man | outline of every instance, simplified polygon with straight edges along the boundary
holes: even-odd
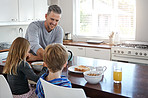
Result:
[[[46,46],[52,43],[61,43],[62,45],[63,41],[63,30],[58,24],[58,23],[61,18],[61,10],[59,6],[55,5],[50,5],[52,6],[49,6],[47,14],[45,14],[45,16],[46,20],[44,21],[39,21],[33,22],[28,26],[25,37],[30,43],[31,47],[31,52],[35,54],[36,55],[34,55],[30,53],[30,55],[28,59],[27,59],[28,61],[43,60],[43,53]]]

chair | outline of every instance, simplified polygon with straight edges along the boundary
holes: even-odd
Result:
[[[8,83],[7,82],[7,81],[3,75],[1,73],[0,78],[0,98],[13,98],[13,96]]]
[[[86,98],[86,97],[85,93],[83,89],[73,88],[69,88],[55,85],[48,82],[40,78],[41,83],[43,87],[45,98]]]

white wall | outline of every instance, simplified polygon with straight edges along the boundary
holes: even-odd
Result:
[[[73,31],[73,0],[59,0],[60,1],[59,4],[60,8],[61,6],[62,12],[62,16],[60,21],[60,25],[63,27],[64,31],[64,32],[68,32],[72,33]]]
[[[6,42],[11,43],[15,38],[20,37],[24,37],[26,32],[26,30],[28,26],[0,26],[0,42]],[[21,28],[24,30],[22,32],[18,30]]]
[[[136,40],[141,41],[148,41],[148,10],[147,12],[148,6],[148,0],[137,0],[136,4],[137,2],[137,12],[136,16],[137,14],[136,18],[137,16],[136,20],[137,24],[136,29]]]

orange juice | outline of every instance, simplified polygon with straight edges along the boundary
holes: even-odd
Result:
[[[114,81],[121,82],[122,80],[122,72],[120,71],[121,72],[117,71],[114,71],[113,73],[113,77]]]

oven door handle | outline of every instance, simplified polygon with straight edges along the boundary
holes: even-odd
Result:
[[[136,56],[138,57],[133,56],[121,55],[112,55],[115,57],[119,57],[122,58],[120,57],[124,58],[137,59],[148,60],[148,58],[140,57]]]

